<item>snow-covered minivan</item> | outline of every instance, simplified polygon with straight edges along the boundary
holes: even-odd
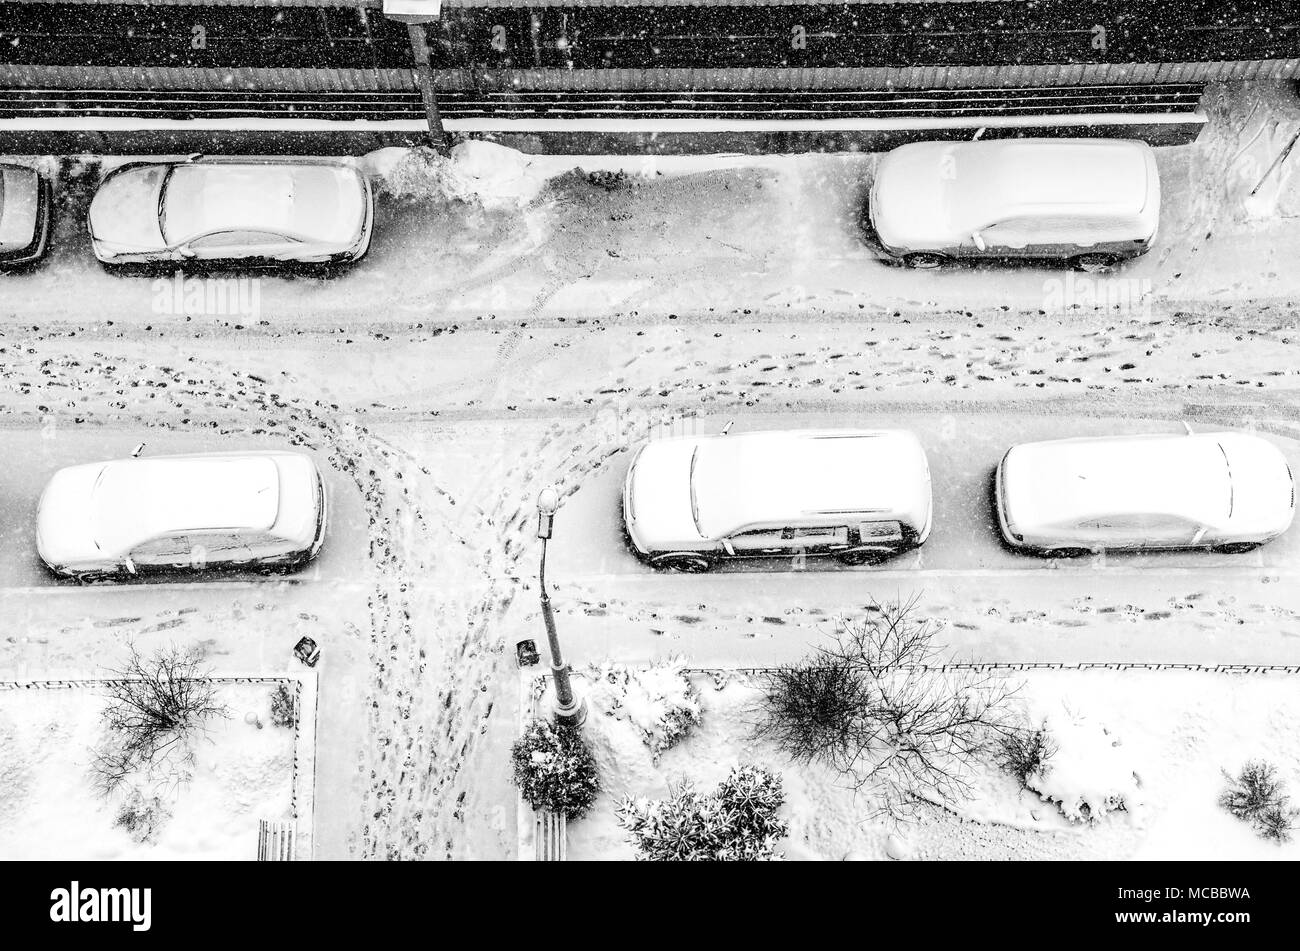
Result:
[[[917,142],[894,149],[881,160],[869,195],[868,218],[877,243],[886,254],[913,268],[935,268],[957,259],[1032,259],[1064,261],[1083,271],[1101,271],[1148,251],[1159,227],[1160,183],[1153,148],[1138,140],[1014,138],[971,142]]]
[[[861,564],[923,544],[930,531],[932,516],[930,471],[924,450],[914,433],[890,430],[792,430],[668,438],[647,442],[634,458],[625,481],[623,503],[624,527],[636,553],[654,567],[690,572],[707,571],[721,560],[829,555],[849,564]]]

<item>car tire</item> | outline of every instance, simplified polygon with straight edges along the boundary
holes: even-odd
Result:
[[[914,252],[902,256],[901,261],[907,267],[918,270],[936,270],[948,264],[948,258],[944,255],[931,252]]]
[[[708,572],[713,566],[713,560],[707,555],[695,553],[673,553],[655,557],[651,562],[652,566],[659,569],[675,571],[681,573],[701,573]]]
[[[1070,259],[1071,268],[1087,273],[1104,273],[1109,271],[1118,263],[1119,259],[1116,255],[1100,252],[1092,252],[1078,255]]]
[[[1261,543],[1257,542],[1240,542],[1238,543],[1228,543],[1211,546],[1211,550],[1217,553],[1228,554],[1244,554],[1255,550],[1260,547]]]

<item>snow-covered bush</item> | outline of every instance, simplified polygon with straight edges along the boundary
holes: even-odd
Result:
[[[599,789],[596,761],[578,729],[538,719],[530,722],[512,748],[513,780],[533,809],[565,814],[570,819],[578,818],[586,813],[594,801]]]
[[[1118,738],[1097,722],[1062,711],[1048,715],[1043,728],[1057,745],[1047,773],[1031,773],[1026,776],[1025,787],[1037,792],[1044,800],[1058,803],[1065,817],[1075,822],[1094,821],[1110,812],[1127,810],[1139,801],[1139,777],[1130,758]]]
[[[1002,770],[1014,777],[1022,788],[1029,788],[1030,777],[1045,777],[1051,768],[1051,760],[1057,751],[1057,744],[1044,726],[1037,729],[1026,729],[1006,734],[1000,738],[997,763]]]
[[[762,768],[747,765],[734,768],[712,793],[702,794],[686,779],[671,790],[669,798],[661,800],[625,798],[616,809],[618,821],[636,848],[638,859],[657,861],[762,861],[783,857],[774,851],[777,843],[788,834],[788,825],[776,817],[784,801],[781,777]]]
[[[156,796],[146,796],[138,789],[132,789],[119,808],[115,823],[126,831],[136,843],[145,843],[153,841],[158,831],[170,816],[170,812],[163,800]]]
[[[699,693],[686,674],[683,660],[676,659],[645,668],[631,668],[611,662],[591,669],[592,685],[589,702],[610,716],[626,720],[640,731],[656,762],[662,752],[672,747],[687,735],[690,729],[701,722],[701,710]]]
[[[1261,837],[1282,843],[1289,841],[1294,830],[1300,811],[1290,806],[1290,798],[1273,764],[1254,759],[1244,764],[1236,778],[1224,773],[1228,786],[1219,798],[1219,805],[1236,818],[1251,824]]]
[[[297,722],[294,693],[285,683],[280,683],[272,693],[271,702],[271,721],[275,726],[291,728],[295,726]]]

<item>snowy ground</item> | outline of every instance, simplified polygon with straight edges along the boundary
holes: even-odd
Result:
[[[1022,559],[995,545],[981,484],[1000,447],[1047,432],[1254,426],[1296,456],[1300,270],[1300,199],[1291,159],[1272,170],[1272,160],[1300,128],[1300,110],[1288,85],[1216,87],[1208,104],[1212,122],[1197,144],[1160,151],[1166,201],[1159,247],[1102,283],[1045,268],[985,268],[919,275],[875,260],[857,230],[875,155],[674,158],[534,157],[473,143],[444,164],[385,151],[366,160],[382,192],[373,254],[337,280],[256,276],[256,308],[247,312],[202,295],[175,311],[174,284],[105,275],[91,258],[81,219],[98,171],[93,159],[67,166],[53,254],[32,271],[0,276],[0,446],[13,464],[0,475],[0,668],[16,679],[85,675],[118,660],[123,639],[208,644],[218,673],[282,673],[298,636],[321,642],[318,857],[507,857],[516,851],[515,808],[505,754],[519,724],[513,643],[542,633],[536,606],[535,496],[544,484],[565,492],[551,554],[556,610],[573,660],[639,662],[684,652],[697,665],[767,664],[799,655],[826,618],[876,598],[919,592],[960,656],[992,660],[1295,663],[1300,656],[1299,535],[1245,556],[1134,556],[1065,564]],[[631,446],[656,433],[720,426],[734,416],[740,428],[899,420],[925,434],[935,472],[938,525],[921,559],[856,570],[730,571],[705,579],[649,574],[618,545],[616,491]],[[31,558],[31,515],[48,472],[70,461],[116,456],[144,440],[153,452],[277,445],[311,450],[325,469],[336,516],[318,565],[285,579],[81,588],[50,583]],[[572,169],[628,171],[604,184]]]
[[[1121,759],[1121,769],[1137,773],[1136,792],[1126,811],[1113,812],[1093,822],[1071,823],[1059,808],[992,767],[980,771],[972,800],[955,808],[926,807],[916,821],[897,824],[874,818],[871,794],[854,792],[841,777],[819,765],[793,765],[767,742],[753,739],[758,681],[739,676],[691,675],[701,704],[701,723],[655,762],[641,727],[618,708],[611,713],[608,693],[593,692],[586,731],[600,765],[603,790],[591,814],[569,825],[570,860],[629,859],[636,856],[615,820],[613,807],[622,796],[662,798],[680,778],[689,777],[705,792],[741,762],[762,765],[782,775],[791,834],[779,847],[790,860],[885,859],[888,839],[894,835],[909,857],[920,860],[1169,859],[1300,860],[1300,842],[1281,846],[1259,839],[1247,825],[1227,815],[1215,805],[1224,784],[1221,769],[1235,773],[1246,759],[1262,757],[1276,763],[1293,790],[1300,789],[1300,700],[1296,676],[1255,676],[1180,672],[1038,671],[1006,676],[1023,685],[1016,699],[1031,718],[1085,719],[1105,727],[1118,745],[1102,756]],[[1062,746],[1055,770],[1075,772],[1061,784],[1084,791],[1103,773],[1107,763],[1084,757],[1069,762]],[[651,703],[637,704],[635,689],[628,705],[641,712]]]
[[[248,860],[256,857],[258,820],[290,820],[295,731],[270,724],[272,683],[247,684],[221,684],[216,697],[231,710],[229,719],[213,722],[207,736],[197,744],[193,779],[183,786],[156,791],[171,813],[151,841],[138,842],[114,821],[123,798],[119,793],[106,800],[93,788],[91,748],[101,740],[104,693],[93,686],[58,689],[0,689],[0,762],[5,763],[0,783],[0,855],[7,859],[161,859]],[[248,713],[259,718],[262,728],[245,720]]]

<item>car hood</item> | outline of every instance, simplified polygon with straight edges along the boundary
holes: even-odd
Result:
[[[953,161],[954,144],[937,143],[915,143],[898,148],[884,156],[878,165],[871,193],[871,220],[879,238],[886,246],[902,248],[946,247],[960,240],[952,231],[944,206],[945,172]]]
[[[56,472],[48,484],[40,500],[37,519],[37,547],[40,558],[52,567],[75,567],[82,564],[113,560],[113,555],[100,550],[93,537],[92,490],[106,464],[99,463],[66,468]]]
[[[635,544],[643,551],[659,551],[682,547],[698,547],[703,539],[695,524],[691,509],[690,468],[692,455],[699,442],[694,437],[651,441],[640,451],[630,470],[626,486],[625,515],[629,532]]]
[[[158,218],[159,195],[169,169],[164,164],[124,168],[106,177],[93,197],[88,214],[89,229],[96,244],[102,251],[160,251],[167,247]]]
[[[38,223],[40,181],[36,172],[30,168],[0,167],[0,253],[28,247],[35,240]]]
[[[1219,441],[1227,456],[1232,475],[1232,513],[1229,524],[1234,532],[1265,535],[1279,534],[1289,528],[1294,516],[1294,482],[1286,459],[1278,448],[1260,437],[1236,433],[1224,433]]]

